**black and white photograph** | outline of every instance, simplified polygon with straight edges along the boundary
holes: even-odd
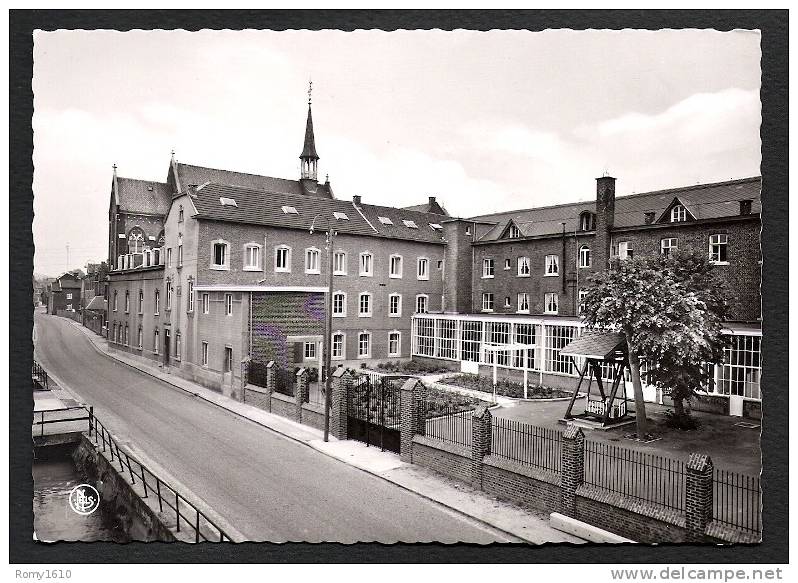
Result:
[[[32,299],[23,309],[32,313],[31,457],[33,530],[23,536],[56,549],[61,542],[226,544],[233,543],[431,543],[586,549],[639,545],[700,545],[711,553],[765,542],[762,431],[768,399],[788,388],[764,382],[763,340],[770,332],[763,310],[763,218],[768,213],[763,176],[762,30],[739,28],[476,30],[378,30],[350,30],[181,30],[41,29],[33,31],[32,118]]]

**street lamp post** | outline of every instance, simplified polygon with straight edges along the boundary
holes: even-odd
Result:
[[[324,440],[326,443],[329,439],[330,412],[331,406],[331,350],[332,316],[333,277],[334,257],[333,248],[335,233],[328,220],[328,225],[326,237],[328,260],[328,287],[326,300],[325,321],[325,336],[323,341],[324,363],[324,368],[326,372],[325,381],[324,410]],[[316,215],[313,220],[310,229],[310,233],[313,234],[316,219],[321,215]]]

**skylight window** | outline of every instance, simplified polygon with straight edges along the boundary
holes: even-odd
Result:
[[[437,223],[429,223],[429,226],[434,230],[441,230],[443,226]]]
[[[390,218],[382,216],[379,216],[378,219],[382,224],[387,225],[393,225],[393,221]]]
[[[296,208],[292,206],[289,206],[285,205],[287,206],[282,206],[282,210],[284,214],[298,214],[298,212]]]
[[[226,197],[220,197],[220,204],[223,206],[232,206],[237,207],[237,203],[236,203],[235,199],[230,198]]]
[[[403,220],[403,224],[407,227],[409,228],[416,229],[418,228],[417,224],[414,221],[410,220]]]
[[[346,213],[340,212],[334,212],[334,217],[338,220],[349,220],[348,215],[347,217]]]

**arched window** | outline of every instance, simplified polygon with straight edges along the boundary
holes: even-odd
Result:
[[[581,231],[589,231],[594,230],[595,226],[594,214],[588,211],[583,211],[580,216],[580,227],[579,227]]]
[[[139,227],[134,227],[128,234],[127,238],[128,244],[128,253],[140,253],[144,251],[144,248],[146,239],[144,231]]]
[[[157,245],[159,248],[164,246],[165,242],[165,234],[163,230],[159,233],[157,240]]]
[[[591,266],[591,254],[589,246],[585,245],[582,245],[579,250],[579,268],[587,268]]]

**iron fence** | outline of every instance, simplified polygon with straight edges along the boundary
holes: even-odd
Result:
[[[515,461],[519,463],[559,473],[561,466],[561,453],[562,435],[560,431],[531,425],[518,421],[493,416],[491,431],[491,455]]]
[[[40,364],[34,360],[32,367],[32,372],[33,390],[49,390],[49,376],[45,369]]]
[[[45,428],[50,425],[77,422],[89,421],[90,417],[85,408],[81,406],[74,406],[55,409],[34,411],[33,428],[40,427],[33,433],[38,433],[41,438],[45,435]],[[76,417],[73,415],[79,415],[84,415]],[[70,416],[64,417],[65,414]]]
[[[713,473],[713,520],[753,533],[761,533],[762,529],[761,518],[761,485],[759,476],[752,476],[721,469],[715,469]]]
[[[471,447],[472,441],[472,424],[473,408],[466,408],[446,402],[423,400],[420,404],[420,413],[424,420],[426,437],[460,445],[466,447]]]
[[[667,457],[650,454],[590,440],[585,440],[584,482],[609,491],[680,511],[684,511],[686,507],[686,472],[684,462]]]

